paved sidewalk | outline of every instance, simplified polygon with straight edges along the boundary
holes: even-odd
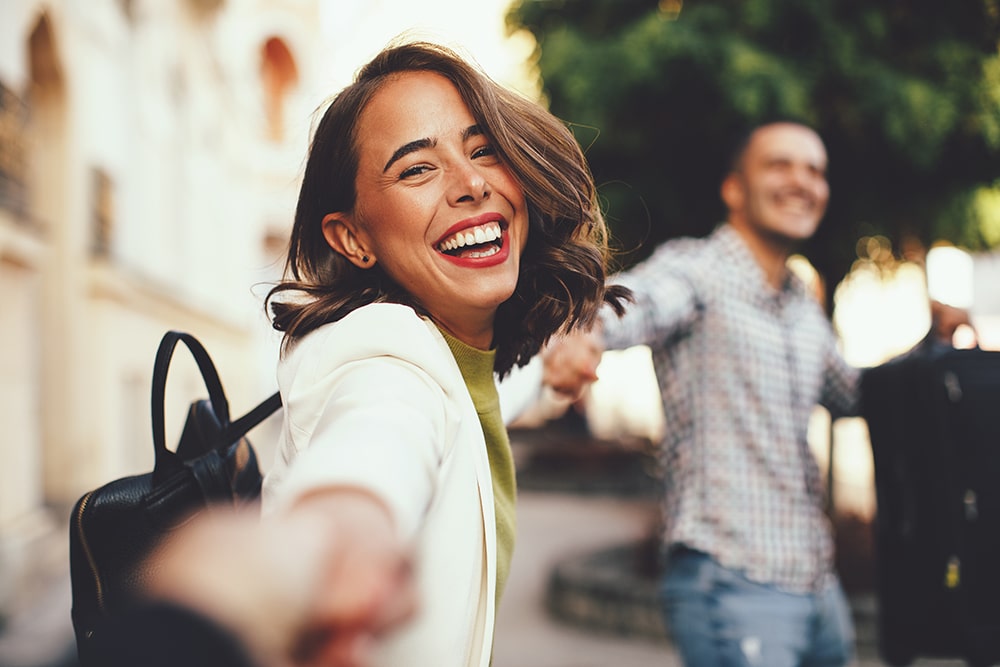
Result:
[[[588,496],[520,491],[518,507],[518,539],[510,577],[500,608],[494,653],[494,667],[672,667],[681,665],[675,651],[667,642],[641,638],[624,638],[564,624],[550,616],[545,607],[546,588],[552,567],[562,559],[638,539],[647,532],[653,518],[648,502],[621,499],[605,496]]]
[[[0,667],[78,667],[70,613],[71,601],[69,571],[63,575],[53,579],[32,603],[9,622],[0,635]]]
[[[545,592],[552,566],[562,559],[633,541],[645,534],[653,519],[647,501],[622,499],[609,496],[585,496],[522,490],[519,494],[518,517],[518,540],[509,582],[501,604],[497,627],[494,667],[678,667],[682,664],[670,642],[643,638],[627,638],[564,624],[550,616],[545,608]],[[872,647],[863,647],[856,667],[884,667]],[[962,661],[920,659],[910,667],[962,667]]]

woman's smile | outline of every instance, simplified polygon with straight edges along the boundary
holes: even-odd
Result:
[[[490,266],[505,261],[509,253],[509,247],[506,241],[506,230],[508,225],[505,219],[498,214],[486,214],[457,223],[435,244],[436,249],[448,259],[464,266]]]

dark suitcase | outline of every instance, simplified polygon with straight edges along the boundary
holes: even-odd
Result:
[[[862,414],[867,419],[873,450],[877,506],[875,537],[880,654],[890,665],[908,665],[918,656],[959,657],[974,665],[1000,664],[1000,353],[978,349],[961,350],[925,344],[903,357],[867,371],[862,377]]]

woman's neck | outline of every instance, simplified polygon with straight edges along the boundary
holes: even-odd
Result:
[[[490,317],[488,321],[474,322],[458,322],[437,317],[432,314],[431,318],[437,326],[453,337],[469,346],[482,350],[488,350],[492,347],[494,332],[493,326],[494,318]]]

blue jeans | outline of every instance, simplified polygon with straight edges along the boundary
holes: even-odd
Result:
[[[818,592],[807,594],[796,594],[751,581],[738,572],[723,567],[705,553],[681,548],[671,553],[660,591],[663,614],[675,644],[687,667],[737,667],[750,666],[783,667],[838,667],[850,663],[854,656],[854,633],[848,603],[838,582]]]

